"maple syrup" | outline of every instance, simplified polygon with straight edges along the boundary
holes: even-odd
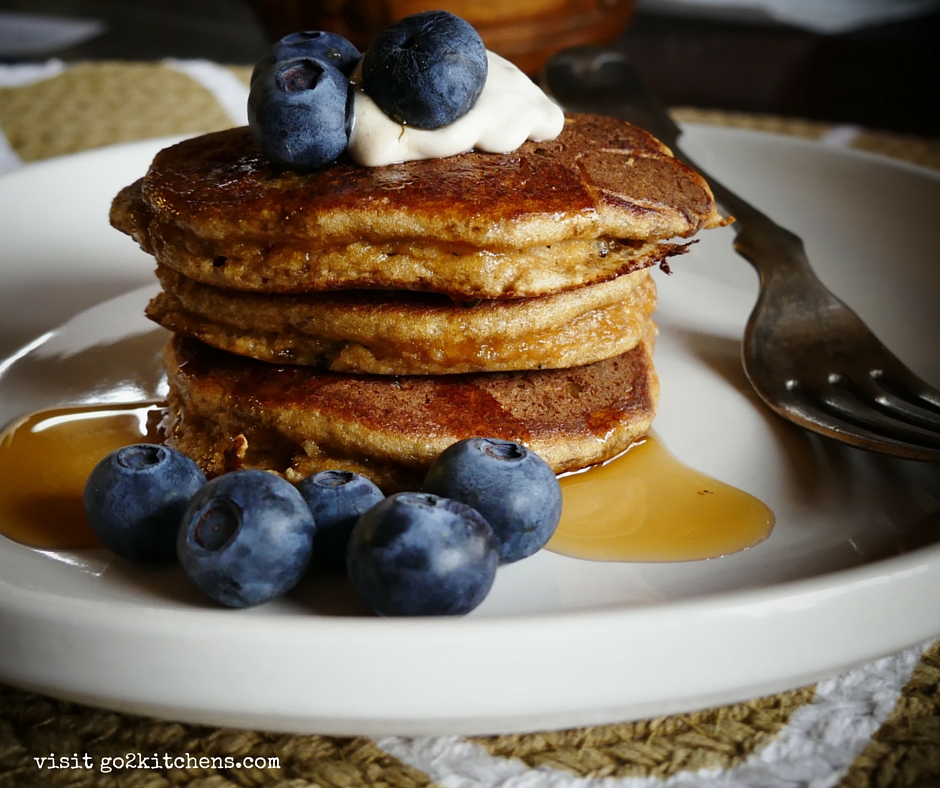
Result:
[[[0,534],[28,546],[44,549],[60,549],[101,546],[85,518],[82,496],[86,480],[94,466],[110,452],[125,445],[144,442],[159,442],[156,426],[164,411],[156,402],[69,407],[40,411],[16,420],[0,434]]]
[[[568,556],[595,561],[656,562],[701,560],[729,554],[757,544],[768,536],[774,524],[773,512],[757,498],[682,464],[669,453],[655,434],[651,434],[611,461],[560,478],[563,500],[562,520],[545,549]]]
[[[743,549],[764,540],[773,526],[774,516],[760,500],[681,464],[667,452],[657,437],[652,434],[612,461],[560,478],[564,500],[562,520],[547,549],[573,557],[598,561],[687,561],[716,557]],[[157,426],[165,410],[157,402],[116,405],[81,406],[42,411],[18,419],[0,435],[0,535],[42,550],[100,546],[85,517],[81,496],[90,471],[109,452],[132,443],[160,441]]]

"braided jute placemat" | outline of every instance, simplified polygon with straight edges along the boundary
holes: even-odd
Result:
[[[43,786],[121,788],[280,786],[284,788],[384,786],[395,788],[435,785],[457,788],[523,788],[545,785],[569,788],[631,788],[729,786],[913,786],[940,784],[940,641],[908,650],[817,685],[743,703],[657,719],[548,732],[469,738],[379,738],[291,735],[190,725],[112,712],[58,700],[0,685],[0,788]],[[159,136],[215,130],[240,123],[249,68],[189,61],[154,63],[101,62],[0,68],[0,169],[101,146]],[[792,134],[881,153],[940,169],[940,141],[784,118],[678,108],[678,120]],[[71,758],[67,768],[52,769],[51,756]],[[262,768],[246,768],[247,757],[266,759]],[[130,753],[138,759],[137,768],[118,766]]]

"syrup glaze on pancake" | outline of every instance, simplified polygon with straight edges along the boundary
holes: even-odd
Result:
[[[668,149],[644,131],[613,118],[573,115],[560,136],[551,142],[527,143],[510,154],[477,153],[368,169],[342,161],[321,171],[304,174],[278,168],[259,154],[246,129],[235,129],[188,140],[158,153],[145,179],[120,193],[112,208],[112,224],[132,236],[159,261],[195,279],[223,287],[286,292],[342,287],[386,287],[392,289],[428,289],[468,298],[536,295],[607,278],[663,259],[682,247],[650,244],[721,224],[709,188],[699,175],[669,155]],[[546,282],[531,274],[524,282],[527,258],[541,258]],[[248,272],[259,260],[272,262],[270,269],[252,277]],[[387,267],[381,264],[396,256],[404,258]],[[614,258],[600,267],[593,264],[608,257]]]
[[[163,353],[170,383],[168,443],[193,457],[210,476],[243,467],[273,470],[294,481],[326,468],[348,469],[368,476],[387,492],[418,487],[428,466],[444,448],[466,437],[484,435],[521,441],[542,456],[556,472],[577,469],[615,456],[649,429],[658,399],[658,383],[651,361],[653,327],[648,336],[631,351],[607,360],[572,369],[471,375],[378,377],[322,373],[304,367],[275,365],[238,357],[180,337],[172,338]]]
[[[625,353],[641,340],[656,304],[656,286],[646,269],[607,282],[538,298],[481,302],[463,307],[440,295],[402,291],[340,291],[299,295],[270,295],[224,290],[196,282],[162,266],[156,271],[164,291],[149,304],[146,315],[166,328],[226,351],[270,362],[318,366],[338,371],[374,374],[444,374],[572,367]]]
[[[262,156],[244,127],[190,139],[158,153],[143,185],[143,198],[152,210],[205,238],[228,239],[247,236],[278,239],[317,239],[322,245],[347,244],[361,239],[426,238],[436,242],[468,243],[479,247],[527,246],[573,238],[661,238],[689,236],[718,219],[708,186],[698,174],[672,157],[662,142],[626,122],[607,117],[582,115],[569,118],[560,137],[548,142],[527,142],[511,154],[471,153],[369,169],[342,162],[313,173],[301,174],[278,167]]]

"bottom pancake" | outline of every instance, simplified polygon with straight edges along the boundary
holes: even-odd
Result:
[[[624,354],[589,365],[567,369],[437,376],[374,376],[321,372],[298,366],[279,366],[232,355],[174,335],[163,352],[170,385],[167,443],[192,457],[210,476],[241,468],[270,469],[294,481],[326,468],[350,470],[370,478],[387,493],[419,487],[431,462],[449,445],[466,437],[485,436],[519,441],[543,457],[556,473],[579,469],[615,456],[648,431],[657,406],[659,386],[652,362],[653,323],[644,342]]]

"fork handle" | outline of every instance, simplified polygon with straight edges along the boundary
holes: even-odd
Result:
[[[697,171],[708,183],[719,205],[735,219],[733,226],[737,233],[734,244],[734,250],[749,261],[760,274],[763,284],[776,277],[786,277],[797,276],[805,282],[810,280],[822,287],[808,260],[802,238],[773,221],[765,214],[729,189],[694,163],[676,143],[673,147],[674,156]]]

